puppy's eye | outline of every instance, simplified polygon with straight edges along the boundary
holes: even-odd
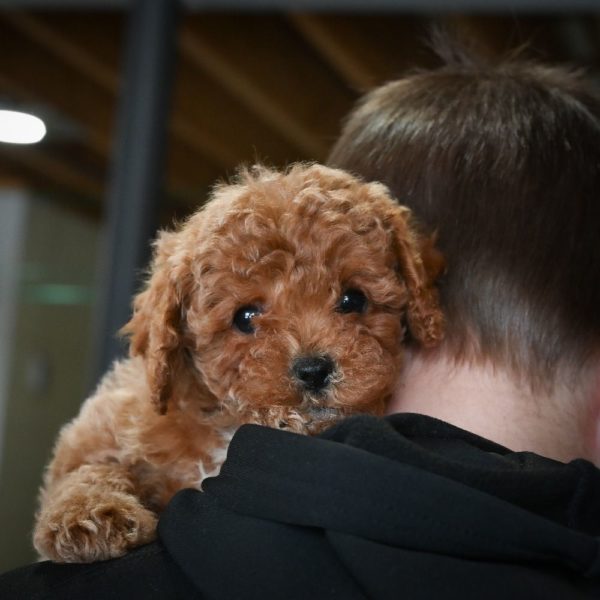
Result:
[[[357,289],[347,289],[342,294],[337,306],[337,311],[343,313],[353,313],[351,312],[363,313],[367,306],[367,299],[364,293]]]
[[[255,329],[252,323],[252,319],[257,315],[261,314],[261,309],[255,305],[246,305],[238,309],[235,313],[233,319],[233,325],[241,332],[247,334],[253,333]]]

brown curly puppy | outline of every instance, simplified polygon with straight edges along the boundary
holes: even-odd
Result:
[[[343,172],[316,165],[297,165],[283,174],[260,167],[241,173],[236,184],[217,187],[210,202],[185,222],[179,231],[162,233],[157,240],[151,274],[146,289],[136,297],[134,316],[124,330],[131,337],[131,358],[115,364],[75,420],[63,428],[46,474],[33,541],[41,555],[57,561],[94,561],[119,556],[129,548],[154,539],[157,514],[179,488],[200,486],[204,478],[219,471],[233,432],[241,424],[250,422],[312,434],[335,420],[356,412],[381,413],[398,376],[406,326],[414,342],[432,346],[441,338],[442,320],[432,282],[442,262],[427,240],[420,240],[409,226],[410,212],[393,201],[383,185],[364,183]]]

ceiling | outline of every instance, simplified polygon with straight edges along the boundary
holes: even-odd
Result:
[[[392,13],[379,14],[192,12],[183,17],[178,37],[178,54],[169,131],[164,215],[182,214],[200,201],[213,181],[232,173],[238,163],[261,160],[278,165],[301,159],[323,160],[339,132],[342,119],[362,92],[416,67],[434,66],[438,61],[425,42],[432,21],[440,22],[490,56],[499,56],[523,42],[530,43],[529,55],[587,66],[594,73],[600,66],[600,18],[596,15],[556,16],[463,16],[456,14],[436,18]],[[88,11],[32,11],[0,10],[0,103],[30,108],[45,117],[50,129],[47,137],[40,145],[19,147],[0,143],[0,182],[44,190],[51,198],[93,218],[101,218],[118,104],[126,13],[116,10]]]

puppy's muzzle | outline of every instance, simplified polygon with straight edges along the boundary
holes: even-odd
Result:
[[[292,367],[292,371],[293,375],[302,388],[310,392],[315,393],[322,392],[330,383],[335,369],[335,365],[332,359],[326,355],[320,355],[316,356],[305,356],[296,358],[293,362]]]

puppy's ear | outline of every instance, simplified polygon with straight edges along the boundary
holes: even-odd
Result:
[[[144,356],[152,401],[160,414],[166,413],[168,401],[173,392],[173,385],[184,366],[183,333],[183,313],[191,282],[191,272],[187,263],[177,252],[177,233],[162,232],[155,243],[154,256],[151,267],[151,275],[144,291],[138,294],[134,300],[134,313],[130,321],[120,331],[130,337],[130,356]]]
[[[444,333],[444,317],[439,305],[437,288],[433,285],[446,266],[442,255],[435,247],[435,236],[427,237],[417,234],[411,223],[411,214],[408,208],[396,205],[390,214],[400,273],[407,287],[409,294],[409,300],[407,308],[407,323],[412,337],[425,347],[435,346],[442,340]]]

